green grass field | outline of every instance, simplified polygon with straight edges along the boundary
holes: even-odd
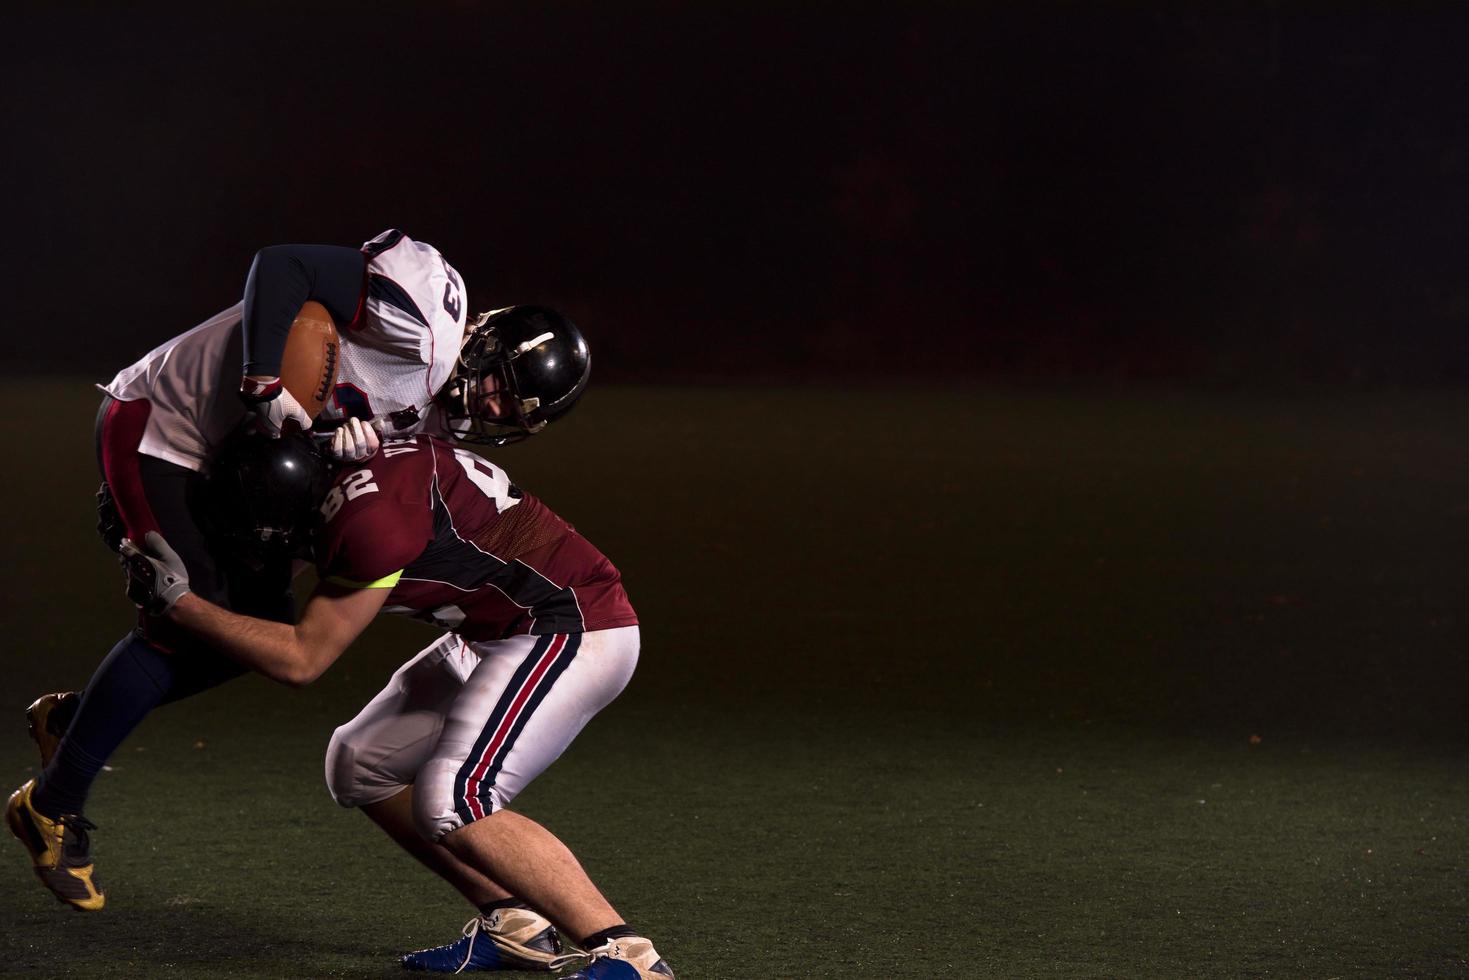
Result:
[[[643,620],[644,658],[631,686],[519,802],[570,844],[624,915],[654,938],[681,978],[1153,977],[1469,977],[1469,800],[1463,556],[1469,539],[1468,395],[1445,393],[1241,395],[1172,392],[965,390],[908,399],[891,390],[601,389],[568,421],[495,458],[614,558]],[[31,977],[397,977],[399,952],[451,940],[471,910],[324,791],[320,763],[328,736],[435,634],[412,623],[382,621],[318,684],[293,692],[252,676],[154,714],[113,759],[88,807],[109,908],[93,916],[67,912],[35,883],[19,844],[0,847],[0,971]],[[78,686],[131,620],[118,572],[91,531],[93,393],[84,382],[11,382],[4,391],[4,681],[0,703],[0,768],[16,786],[35,771],[21,712],[38,692]]]

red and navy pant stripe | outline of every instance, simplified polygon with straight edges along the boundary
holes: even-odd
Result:
[[[541,636],[515,672],[495,706],[467,758],[456,774],[453,791],[455,812],[466,825],[492,813],[491,792],[505,760],[537,709],[575,656],[581,641],[581,633],[560,633]]]

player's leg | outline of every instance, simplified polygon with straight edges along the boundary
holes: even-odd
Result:
[[[595,886],[568,847],[540,824],[510,810],[500,809],[446,835],[442,845],[468,863],[494,874],[506,887],[527,897],[566,933],[579,938],[622,924],[621,917]]]
[[[344,807],[358,808],[415,858],[441,876],[476,906],[511,898],[505,890],[417,833],[412,816],[412,782],[418,770],[428,761],[442,729],[444,718],[478,659],[455,634],[445,634],[395,671],[386,686],[350,721],[335,730],[326,753],[326,781],[333,798]]]
[[[413,779],[432,754],[448,712],[480,658],[459,638],[450,633],[429,646],[397,671],[384,689],[351,721],[336,730],[327,751],[326,773],[329,790],[341,805],[359,808],[398,844],[461,893],[478,910],[456,942],[406,955],[404,965],[410,969],[443,972],[495,970],[555,970],[575,962],[581,957],[565,954],[552,924],[490,878],[418,833],[413,819]]]
[[[41,774],[13,793],[6,810],[10,828],[29,848],[37,875],[60,899],[82,909],[102,908],[103,896],[91,876],[88,832],[93,826],[81,816],[91,785],[108,758],[154,707],[217,684],[242,672],[232,662],[213,656],[174,657],[154,634],[156,624],[145,622],[117,643],[95,672]],[[147,402],[121,402],[105,399],[98,417],[99,459],[124,531],[139,538],[148,530],[161,530],[183,557],[199,592],[216,601],[227,601],[224,584],[188,506],[195,474],[188,469],[136,453],[149,412]],[[57,707],[39,703],[31,708],[32,718]],[[88,887],[79,891],[73,880],[84,880]],[[47,725],[46,733],[54,738],[60,731]]]
[[[189,656],[173,656],[173,649],[190,641],[163,623],[142,619],[137,629],[117,644],[91,677],[55,755],[40,777],[32,800],[39,811],[50,816],[82,812],[91,785],[105,761],[153,708],[211,687],[243,671],[228,659],[190,649]],[[136,453],[150,411],[146,402],[119,402],[107,398],[99,415],[98,432],[99,457],[126,534],[140,539],[149,530],[159,530],[185,560],[193,590],[212,601],[228,605],[227,583],[198,525],[191,504],[197,473],[180,466]]]
[[[565,950],[552,922],[476,869],[462,861],[441,844],[428,841],[417,832],[413,816],[413,786],[408,786],[391,799],[363,806],[361,810],[411,855],[454,887],[478,909],[454,942],[409,953],[402,958],[402,965],[409,970],[452,973],[509,970],[535,970],[554,971],[586,959],[580,953]]]
[[[472,867],[459,860],[445,847],[425,840],[417,831],[413,816],[413,788],[410,784],[388,799],[360,806],[361,811],[396,843],[422,864],[456,889],[471,904],[483,911],[515,898],[508,891]]]
[[[416,802],[419,830],[538,909],[592,953],[633,965],[642,977],[671,978],[672,974],[648,941],[627,925],[597,888],[570,850],[545,827],[504,807],[561,754],[592,717],[621,692],[634,671],[639,647],[636,626],[588,633],[525,637],[475,645],[483,658],[450,713],[433,758],[419,774]],[[599,976],[604,968],[592,962],[585,976]]]

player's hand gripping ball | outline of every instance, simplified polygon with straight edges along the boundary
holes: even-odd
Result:
[[[337,372],[340,337],[331,316],[323,305],[314,301],[307,301],[293,320],[282,355],[280,376],[247,376],[242,379],[241,396],[254,413],[260,430],[277,439],[288,424],[302,431],[308,431],[334,391]]]
[[[380,438],[374,426],[353,416],[333,433],[328,455],[337,462],[363,462],[376,454],[380,446]]]
[[[313,420],[296,399],[284,386],[279,377],[269,378],[247,376],[242,381],[241,396],[253,413],[260,429],[272,438],[280,438],[287,424],[292,423],[298,431],[309,431]]]
[[[163,616],[189,589],[188,574],[183,561],[158,532],[149,531],[144,540],[146,550],[140,548],[127,538],[121,540],[120,559],[127,577],[126,593],[132,601],[150,615]]]

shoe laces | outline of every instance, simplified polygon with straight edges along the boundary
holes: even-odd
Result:
[[[595,959],[605,959],[629,962],[627,948],[621,939],[613,939],[608,941],[601,946],[587,952]]]
[[[469,940],[464,953],[464,959],[454,973],[457,974],[462,973],[472,960],[475,943],[483,927],[485,917],[477,915],[466,923],[462,930],[462,936]]]

